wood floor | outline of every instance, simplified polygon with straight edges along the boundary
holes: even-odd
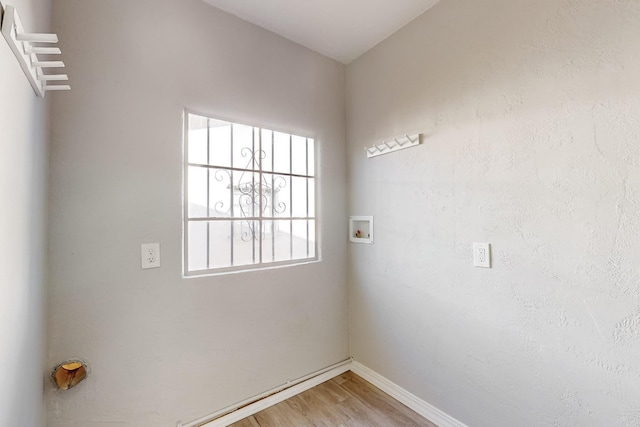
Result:
[[[320,385],[231,425],[231,427],[386,427],[405,426],[438,427],[350,371]]]

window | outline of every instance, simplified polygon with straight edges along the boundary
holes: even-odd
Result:
[[[296,263],[317,259],[315,201],[316,188],[315,171],[315,143],[313,139],[220,120],[186,112],[185,123],[184,260],[185,275],[197,275]]]

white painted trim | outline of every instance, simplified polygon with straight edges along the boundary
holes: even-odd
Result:
[[[225,427],[261,411],[301,393],[350,370],[352,358],[303,377],[249,399],[221,410],[209,415],[185,424],[178,422],[177,427]]]
[[[467,427],[466,425],[430,404],[402,388],[369,368],[354,360],[350,367],[353,372],[405,405],[414,411],[441,427]]]
[[[348,359],[332,366],[308,375],[297,380],[276,388],[197,420],[184,424],[178,422],[177,427],[226,427],[232,424],[288,399],[346,372],[351,371],[419,414],[440,427],[468,427],[463,423],[409,392],[362,364],[352,359]]]

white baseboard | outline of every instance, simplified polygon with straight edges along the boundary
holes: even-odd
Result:
[[[408,407],[414,411],[440,427],[467,427],[466,425],[430,404],[407,391],[369,368],[354,360],[350,365],[350,370]]]
[[[215,414],[206,418],[211,421],[198,420],[187,424],[178,423],[178,427],[225,427],[288,399],[350,370],[414,411],[440,427],[467,427],[466,425],[414,395],[367,367],[352,359],[342,363],[317,375],[313,376],[285,389],[274,389],[273,393],[269,392],[265,393],[267,397],[257,400],[238,409],[213,419]],[[224,409],[219,413],[225,413]]]
[[[240,408],[230,413],[205,423],[196,424],[201,427],[226,427],[234,423],[288,399],[350,370],[351,363],[349,361],[329,370],[283,390],[277,392],[246,406]]]

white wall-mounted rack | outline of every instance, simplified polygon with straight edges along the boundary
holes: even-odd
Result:
[[[405,135],[385,141],[381,144],[376,144],[372,146],[363,148],[367,151],[367,158],[370,158],[416,146],[421,143],[421,134],[407,135]]]
[[[58,43],[58,38],[56,34],[44,33],[26,33],[15,8],[10,5],[3,6],[0,2],[0,12],[2,20],[2,33],[12,51],[16,57],[23,71],[38,97],[43,97],[47,91],[71,90],[71,86],[63,84],[51,84],[51,82],[67,81],[69,77],[65,74],[45,74],[42,69],[55,68],[62,68],[66,65],[61,61],[40,60],[37,55],[57,55],[61,54],[60,48],[51,45]]]

